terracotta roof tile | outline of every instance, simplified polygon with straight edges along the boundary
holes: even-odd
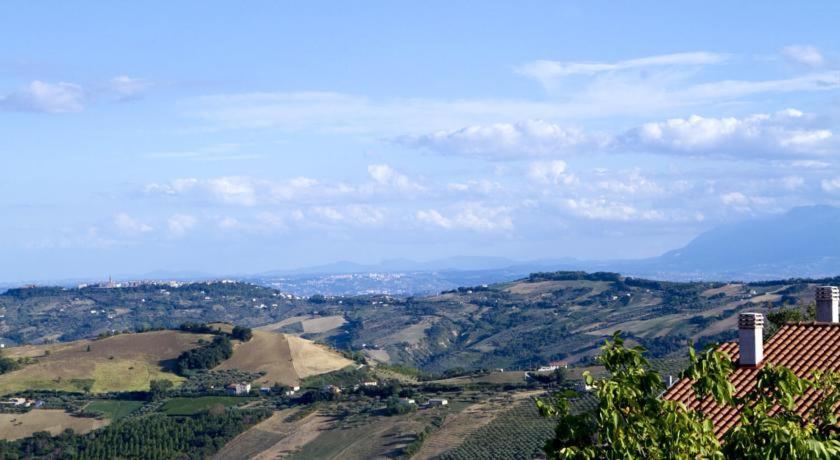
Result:
[[[730,380],[734,386],[736,396],[742,397],[754,387],[760,367],[769,364],[785,366],[793,371],[798,377],[809,377],[812,370],[831,371],[840,371],[840,324],[832,323],[796,323],[782,326],[777,333],[764,345],[764,359],[758,368],[742,367],[738,366],[739,355],[737,342],[727,342],[719,345],[718,350],[729,354],[736,366]],[[715,433],[719,438],[739,422],[739,409],[735,407],[717,405],[710,396],[701,401],[697,399],[691,386],[693,382],[687,379],[681,379],[663,394],[663,399],[681,402],[690,409],[702,411],[715,425]],[[796,400],[797,410],[805,411],[818,401],[819,394],[811,389]]]

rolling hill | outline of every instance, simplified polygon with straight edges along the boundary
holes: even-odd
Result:
[[[57,390],[95,393],[148,390],[150,380],[167,379],[178,385],[184,378],[174,373],[174,361],[182,352],[199,346],[199,341],[212,339],[210,335],[165,330],[139,333],[121,334],[96,340],[84,340],[55,344],[12,347],[4,349],[4,355],[11,358],[28,358],[30,362],[18,370],[0,375],[0,395],[25,390]],[[256,331],[249,342],[235,342],[233,356],[218,366],[217,370],[234,369],[255,373],[265,373],[256,383],[279,383],[289,385],[297,384],[303,378],[341,369],[353,363],[332,350],[304,339],[272,332]]]

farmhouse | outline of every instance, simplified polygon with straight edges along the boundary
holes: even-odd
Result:
[[[250,383],[235,383],[227,386],[228,392],[234,395],[246,395],[250,393],[251,387]]]
[[[428,405],[431,407],[448,405],[448,401],[447,399],[439,398],[433,398],[428,400]]]
[[[812,371],[840,371],[840,291],[835,286],[823,286],[816,289],[816,322],[788,324],[781,327],[765,344],[763,338],[764,317],[759,313],[741,313],[738,320],[739,342],[729,342],[721,344],[718,349],[729,354],[736,367],[729,379],[735,388],[734,396],[741,397],[755,387],[758,372],[767,363],[788,368],[800,377],[810,377]],[[710,397],[699,401],[692,388],[693,381],[683,379],[676,382],[663,396],[667,400],[678,401],[695,410],[702,408],[704,413],[714,424],[715,433],[719,438],[739,423],[739,412],[737,407],[716,405]],[[803,413],[814,405],[820,398],[819,392],[807,392],[796,399],[796,411]]]

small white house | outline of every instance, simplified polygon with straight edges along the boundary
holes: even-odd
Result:
[[[448,405],[448,400],[443,398],[433,398],[428,400],[428,405],[432,407],[440,406],[444,406]]]
[[[227,386],[228,392],[234,395],[246,395],[250,393],[251,387],[250,383],[235,383]]]

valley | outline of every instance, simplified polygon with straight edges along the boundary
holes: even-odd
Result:
[[[583,373],[604,374],[593,358],[606,338],[620,329],[630,345],[642,344],[658,371],[675,377],[685,366],[689,339],[699,346],[734,337],[738,313],[746,310],[770,313],[787,309],[805,311],[813,298],[815,285],[838,280],[788,280],[749,283],[667,282],[631,278],[612,273],[555,272],[535,273],[515,281],[453,289],[432,295],[403,297],[383,295],[301,297],[241,281],[133,285],[128,287],[20,288],[1,294],[3,356],[18,367],[0,375],[0,392],[7,398],[20,398],[32,406],[3,405],[11,428],[0,432],[10,442],[45,429],[56,435],[59,426],[110,436],[109,430],[135,430],[150,417],[164,426],[172,419],[193,420],[198,434],[221,414],[238,414],[230,442],[207,449],[219,458],[473,458],[482,457],[529,458],[552,433],[554,421],[538,416],[533,399],[558,390],[572,393],[573,408],[587,408],[594,402],[582,388]],[[197,352],[228,336],[231,354],[206,369],[184,372],[177,365],[185,354]],[[241,395],[232,395],[226,386],[248,381],[252,386]],[[49,423],[39,414],[46,410],[62,414]],[[515,440],[499,440],[501,432],[516,432]]]

